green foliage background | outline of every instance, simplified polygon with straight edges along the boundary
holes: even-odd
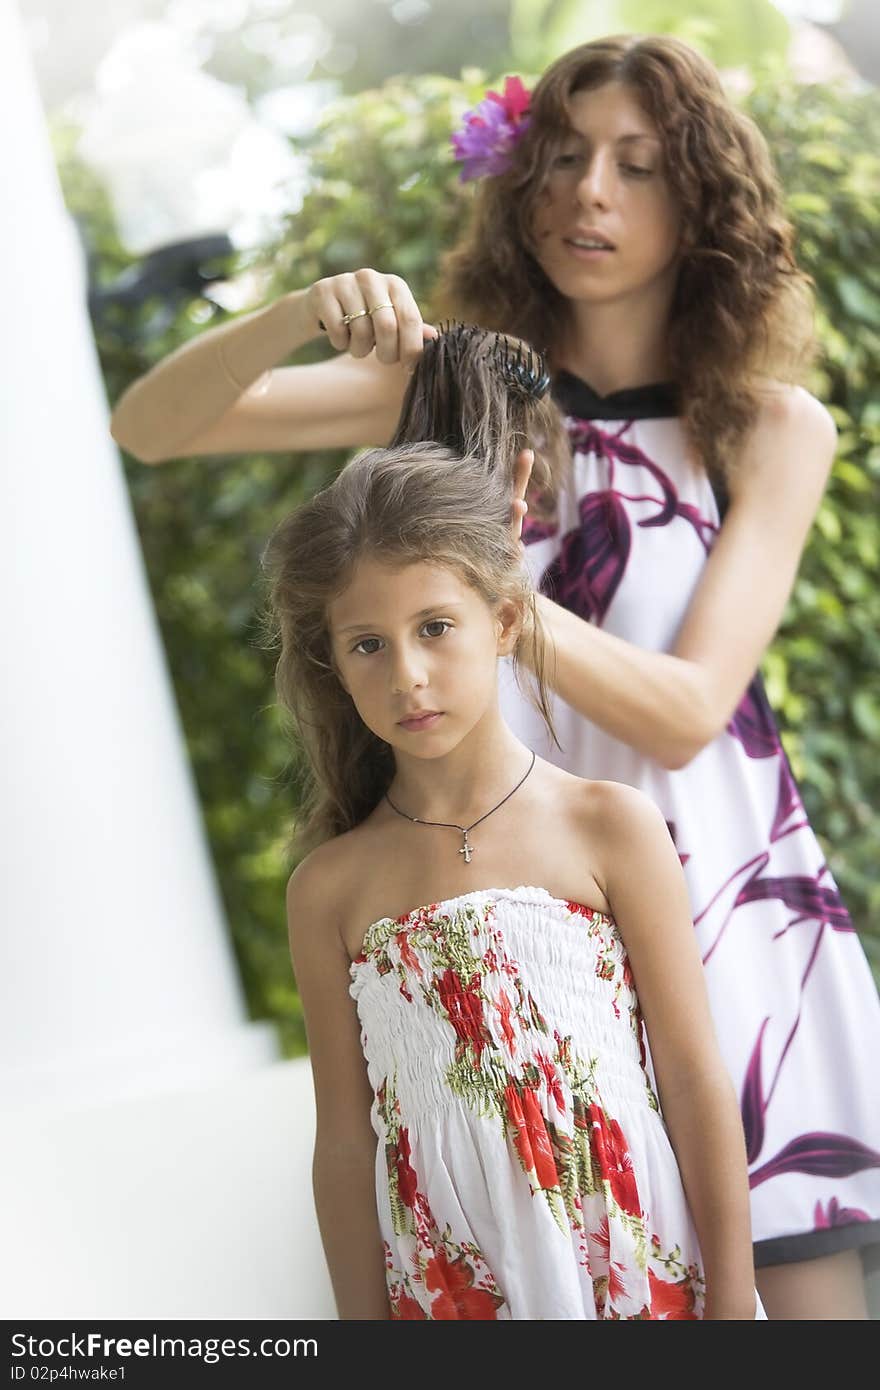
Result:
[[[880,799],[880,404],[875,398],[880,362],[880,309],[878,96],[768,79],[754,89],[748,104],[774,151],[800,238],[800,259],[817,283],[823,360],[812,386],[833,411],[840,430],[840,453],[781,630],[763,664],[769,691],[815,828],[876,968],[880,963],[880,822],[875,810]],[[344,456],[324,454],[181,460],[151,468],[126,458],[126,473],[243,979],[253,1017],[275,1019],[288,1056],[305,1050],[304,1031],[287,951],[283,903],[288,864],[284,847],[298,798],[287,741],[273,708],[272,655],[261,642],[260,553],[275,521],[336,471]],[[470,200],[448,155],[448,133],[485,90],[485,76],[473,71],[460,80],[428,75],[388,81],[382,87],[338,100],[309,142],[312,188],[274,245],[229,267],[230,274],[251,277],[259,303],[331,273],[369,265],[405,276],[428,317],[438,258],[456,237]],[[170,323],[136,343],[131,334],[149,329],[161,306],[122,311],[101,325],[98,342],[111,401],[154,361],[225,314],[205,297],[183,304]],[[61,133],[59,160],[67,198],[92,248],[97,279],[110,281],[129,265],[101,193],[76,161],[69,137]],[[327,346],[317,342],[299,360],[322,356]]]

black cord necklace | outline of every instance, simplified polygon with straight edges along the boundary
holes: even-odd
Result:
[[[431,822],[407,815],[394,804],[386,792],[385,797],[392,809],[399,815],[416,824],[445,828],[455,828],[463,835],[463,844],[458,853],[464,856],[464,863],[469,864],[472,856],[475,851],[468,839],[469,832],[497,810],[520,788],[531,772],[535,764],[536,756],[532,751],[532,760],[525,774],[509,793],[497,804],[477,820],[467,827],[463,827],[455,823]]]

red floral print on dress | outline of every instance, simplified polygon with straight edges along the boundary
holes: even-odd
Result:
[[[411,1152],[407,1129],[401,1126],[398,1136],[397,1149],[396,1168],[399,1194],[402,1201],[410,1210],[414,1207],[417,1191],[418,1178],[409,1161]]]
[[[421,978],[421,969],[419,961],[412,949],[406,932],[399,932],[395,939],[400,955],[400,959],[406,968],[412,970],[416,977]]]
[[[555,1104],[560,1112],[564,1113],[566,1109],[564,1097],[560,1080],[555,1064],[540,1051],[537,1055],[537,1061],[545,1080],[548,1090],[552,1096]]]
[[[505,1090],[507,1113],[512,1127],[515,1144],[524,1168],[530,1179],[533,1189],[551,1189],[559,1186],[559,1178],[554,1160],[550,1138],[534,1092],[531,1088],[525,1088],[520,1092],[515,1084],[509,1084]]]
[[[633,1216],[640,1216],[642,1212],[634,1170],[626,1139],[618,1123],[614,1118],[607,1122],[605,1114],[597,1104],[591,1102],[589,1109],[595,1150],[603,1178],[608,1181],[614,1199],[622,1210]]]
[[[444,1250],[439,1249],[429,1261],[424,1273],[424,1284],[429,1291],[438,1295],[431,1302],[431,1317],[436,1320],[497,1320],[496,1308],[504,1302],[503,1297],[488,1290],[474,1287],[474,1272],[462,1255],[451,1261]]]
[[[403,1320],[427,1320],[427,1315],[416,1300],[406,1293],[402,1291],[390,1300],[392,1319]]]
[[[436,982],[442,1004],[457,1035],[462,1042],[471,1044],[478,1064],[484,1048],[491,1040],[485,1027],[482,1001],[478,992],[479,975],[475,973],[465,988],[453,968],[447,968]]]
[[[452,912],[447,905],[407,915],[408,930],[386,918],[369,934],[365,953],[382,994],[365,996],[371,1005],[381,998],[399,1019],[402,995],[425,1003],[444,1057],[454,1046],[454,1058],[438,1077],[438,1088],[449,1087],[472,1125],[499,1126],[509,1155],[540,1210],[545,1205],[584,1284],[584,1315],[603,1318],[700,1317],[702,1296],[698,1254],[686,1223],[668,1233],[658,1219],[656,1189],[634,1175],[642,1150],[633,1151],[618,1121],[613,1070],[605,1077],[602,1047],[596,1050],[566,998],[566,1012],[553,1014],[553,995],[540,971],[522,969],[530,938],[507,941],[497,919],[497,902],[462,903]],[[496,1279],[504,1280],[505,1268],[491,1269],[480,1251],[481,1236],[430,1191],[430,1136],[423,1174],[422,1142],[411,1152],[409,1106],[428,1104],[404,1048],[376,1087],[379,1116],[384,1125],[388,1175],[387,1204],[379,1204],[384,1233],[393,1231],[393,1264],[387,1271],[391,1315],[409,1320],[507,1317]],[[559,944],[577,970],[593,976],[597,961],[607,962],[607,983],[597,984],[590,1000],[615,1032],[613,1049],[637,1065],[640,1025],[624,947],[609,916],[583,908]],[[655,1271],[658,1311],[652,1312],[648,1267]],[[650,1211],[641,1212],[640,1189],[653,1200]],[[493,1231],[501,1214],[492,1211]]]
[[[589,1233],[589,1238],[598,1248],[602,1259],[606,1263],[610,1261],[610,1233],[608,1219],[606,1215],[601,1221],[598,1229]]]
[[[648,1273],[651,1301],[651,1318],[657,1320],[699,1320],[695,1308],[695,1298],[693,1285],[690,1279],[686,1278],[676,1283],[669,1283],[657,1277],[649,1267]]]
[[[400,925],[415,924],[424,924],[432,920],[437,912],[439,904],[431,903],[406,912],[394,919],[395,923]]]
[[[612,1306],[617,1302],[626,1299],[627,1295],[626,1285],[623,1277],[624,1269],[622,1265],[613,1262],[609,1265],[608,1280],[608,1299]]]
[[[498,1012],[504,1039],[512,1055],[513,1054],[515,1041],[515,1033],[510,1021],[511,1017],[511,1002],[502,988],[499,992],[499,1007]]]
[[[604,916],[604,914],[598,912],[597,910],[580,903],[570,900],[566,900],[565,904],[569,911],[592,921],[595,918]]]

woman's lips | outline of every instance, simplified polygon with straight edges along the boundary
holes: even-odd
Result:
[[[564,244],[569,253],[581,261],[594,262],[610,256],[615,251],[614,246],[590,248],[577,245],[568,239],[564,239]]]
[[[442,716],[442,712],[426,712],[425,714],[408,718],[399,721],[399,726],[409,731],[416,732],[431,728]]]

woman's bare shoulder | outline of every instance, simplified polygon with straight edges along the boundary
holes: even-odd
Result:
[[[837,429],[831,413],[817,398],[803,387],[763,377],[757,389],[758,409],[754,423],[744,440],[737,460],[728,478],[731,497],[744,499],[766,491],[768,496],[779,490],[786,493],[797,486],[817,502],[831,469],[837,446]]]
[[[756,426],[783,431],[819,429],[826,435],[836,435],[836,427],[831,413],[820,400],[803,386],[767,377],[756,379],[755,388],[759,404]]]

